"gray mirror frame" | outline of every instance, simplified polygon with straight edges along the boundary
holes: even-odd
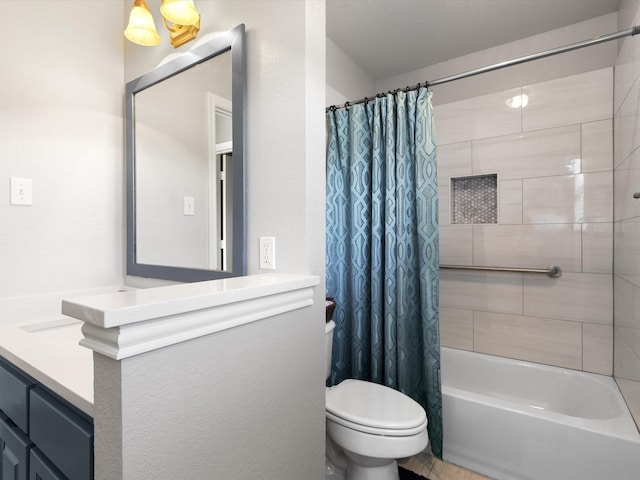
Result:
[[[213,38],[147,73],[127,83],[125,91],[125,157],[126,169],[127,275],[185,282],[205,281],[246,275],[246,113],[245,25],[240,24],[227,32]],[[136,210],[135,145],[135,94],[183,71],[230,50],[232,58],[233,149],[234,168],[233,181],[233,228],[232,235],[233,253],[230,271],[218,271],[157,265],[141,264],[136,261]]]

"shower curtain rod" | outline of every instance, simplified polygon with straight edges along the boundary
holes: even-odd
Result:
[[[556,48],[487,66],[461,73],[422,83],[409,87],[397,89],[387,93],[394,94],[401,90],[406,92],[424,87],[430,87],[485,73],[496,70],[559,54],[586,47],[622,38],[629,36],[633,36],[640,33],[640,25],[627,29],[561,47]],[[366,97],[358,100],[349,102],[339,105],[334,105],[326,108],[326,111],[342,108],[347,108],[352,105],[357,104],[364,103],[376,97],[384,96],[386,93],[380,93],[371,98]]]

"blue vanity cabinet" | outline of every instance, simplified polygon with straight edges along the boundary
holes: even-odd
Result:
[[[75,412],[67,405],[37,385],[30,392],[30,406],[29,410],[30,426],[30,438],[35,444],[69,480],[91,480],[93,476],[93,425],[79,414]]]
[[[65,480],[68,478],[57,468],[36,448],[33,448],[30,453],[30,469],[29,480]]]
[[[28,398],[30,389],[37,383],[34,380],[24,374],[0,357],[0,410],[24,432],[28,432]]]
[[[7,417],[0,412],[0,447],[1,451],[0,462],[0,480],[28,480],[29,453],[33,445],[29,438]]]
[[[5,360],[0,357],[0,480],[93,480],[93,428],[92,419]]]
[[[29,451],[32,447],[32,443],[25,432],[28,432],[28,398],[30,389],[35,385],[35,381],[14,368],[0,357],[0,445],[1,449],[0,464],[0,480],[27,480]]]

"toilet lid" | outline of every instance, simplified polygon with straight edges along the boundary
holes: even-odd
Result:
[[[326,409],[329,417],[335,417],[355,424],[382,430],[391,430],[398,431],[419,429],[426,425],[426,414],[423,408],[411,398],[389,387],[366,381],[347,379],[326,392]]]

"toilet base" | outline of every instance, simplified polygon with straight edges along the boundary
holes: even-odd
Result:
[[[327,435],[326,438],[326,456],[325,463],[326,465],[325,480],[346,480],[346,471],[348,464],[348,459],[342,451]]]
[[[397,463],[395,459],[385,459],[366,457],[349,452],[345,452],[348,458],[346,480],[399,480],[399,476]]]
[[[338,447],[327,435],[326,440],[326,469],[325,480],[399,480],[397,461],[394,459],[389,459],[373,458],[356,454],[352,452],[346,452]]]

